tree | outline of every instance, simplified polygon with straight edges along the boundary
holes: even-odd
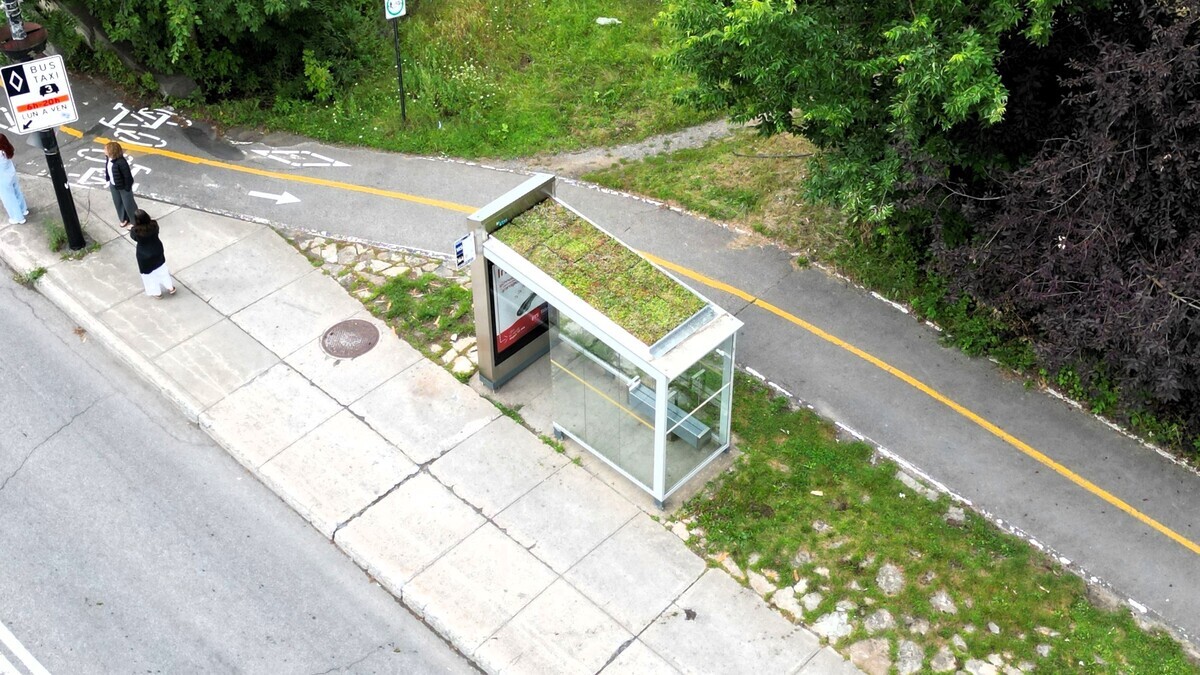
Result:
[[[110,41],[126,45],[138,62],[154,72],[185,75],[197,81],[209,97],[276,92],[280,87],[292,87],[295,94],[304,94],[306,76],[321,81],[329,77],[340,83],[355,75],[371,52],[363,53],[364,47],[378,33],[371,19],[382,13],[377,4],[362,0],[79,0],[67,3],[75,15],[87,15],[100,25]]]
[[[1141,0],[1127,0],[1106,10],[1107,21],[1087,21],[1090,46],[1076,52],[1072,76],[1064,81],[1065,108],[1071,127],[1048,135],[1039,153],[1025,166],[1002,177],[994,208],[977,211],[971,240],[942,253],[943,269],[974,295],[1031,321],[1048,353],[1058,364],[1092,360],[1128,391],[1142,393],[1184,419],[1200,420],[1200,178],[1200,0],[1180,0],[1167,5]]]
[[[675,0],[666,7],[661,20],[675,33],[669,63],[696,76],[698,83],[686,98],[701,108],[728,110],[735,122],[758,121],[764,133],[801,133],[823,149],[809,187],[813,196],[839,204],[851,217],[884,224],[895,213],[897,187],[915,179],[911,162],[983,168],[1003,158],[994,148],[960,142],[950,132],[961,125],[976,129],[1001,122],[1009,106],[1009,91],[999,72],[1002,41],[1016,36],[1033,45],[1045,45],[1060,0],[980,0],[973,2],[937,0],[887,0],[853,3],[831,0],[796,3],[783,0]]]

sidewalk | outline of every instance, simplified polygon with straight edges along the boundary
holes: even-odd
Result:
[[[143,200],[141,206],[158,219],[178,294],[158,301],[143,295],[130,240],[116,224],[107,195],[96,192],[75,195],[89,240],[103,245],[80,261],[64,261],[49,251],[40,221],[58,217],[49,181],[21,176],[32,211],[28,224],[0,228],[0,256],[18,273],[47,268],[36,288],[176,403],[242,464],[453,645],[487,672],[658,673],[853,673],[855,669],[803,627],[794,625],[721,570],[710,568],[638,504],[553,449],[393,334],[332,278],[314,267],[276,232],[262,225]],[[369,320],[382,330],[379,345],[354,360],[336,360],[323,352],[318,340],[333,323],[350,318]]]

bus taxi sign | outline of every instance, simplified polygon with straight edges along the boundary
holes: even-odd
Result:
[[[65,66],[60,54],[32,61],[10,65],[0,68],[0,75],[9,103],[9,108],[15,121],[15,132],[26,134],[52,128],[78,120],[76,105],[70,89]]]

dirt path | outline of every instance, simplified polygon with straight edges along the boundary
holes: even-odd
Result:
[[[501,160],[487,163],[493,166],[514,169],[542,171],[564,176],[577,178],[588,172],[606,168],[624,160],[639,160],[646,157],[680,149],[699,147],[714,139],[726,137],[737,127],[722,119],[675,132],[652,137],[636,143],[606,148],[595,148],[553,155],[543,155],[513,160]]]

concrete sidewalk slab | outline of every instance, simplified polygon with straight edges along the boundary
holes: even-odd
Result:
[[[491,518],[570,462],[566,457],[554,451],[517,424],[506,418],[499,417],[431,465],[430,472],[459,496],[476,508],[485,516]]]
[[[172,207],[161,215],[151,214],[160,224],[160,238],[163,242],[165,250],[169,251],[172,269],[182,272],[203,260],[209,259],[222,250],[262,230],[261,226],[246,222],[203,212]]]
[[[279,363],[279,358],[239,328],[224,316],[221,321],[171,349],[154,359],[155,364],[183,388],[189,391],[204,408],[213,405],[262,373]]]
[[[248,384],[205,411],[200,418],[200,424],[245,466],[255,471],[279,452],[340,411],[340,406],[331,398],[285,364],[280,363],[267,371]]]
[[[406,583],[487,522],[484,518],[428,474],[419,473],[406,481],[359,517],[337,532],[335,542],[391,592],[399,598]]]
[[[398,450],[351,413],[343,410],[279,453],[261,467],[261,476],[269,486],[327,537],[332,538],[337,527],[364,509],[416,471],[417,467]]]
[[[74,296],[90,313],[97,314],[138,295],[144,295],[144,288],[138,274],[134,245],[116,240],[72,265],[56,264],[48,269],[48,273],[65,287],[71,289]]]
[[[653,624],[639,636],[647,645],[683,673],[736,674],[746,672],[747,664],[754,664],[754,671],[772,673],[789,673],[797,671],[814,656],[820,647],[818,638],[806,629],[796,627],[766,606],[757,594],[741,586],[722,571],[711,568]]]
[[[673,601],[699,578],[706,568],[705,563],[685,546],[682,541],[644,514],[638,514],[566,573],[563,577],[631,632],[640,633],[665,610]]]
[[[597,672],[624,643],[634,637],[566,582],[559,579],[528,605],[476,651],[478,664],[490,672],[556,673],[586,675]]]
[[[296,256],[290,246],[271,230],[262,227],[247,233],[235,228],[225,228],[224,236],[213,242],[216,249],[214,253],[186,266],[180,266],[176,276],[216,310],[226,315],[231,315],[304,276],[312,273],[313,269],[302,257]],[[174,239],[185,239],[184,234],[172,233]],[[187,227],[192,231],[199,228]]]
[[[501,415],[491,403],[481,399],[442,368],[427,361],[423,361],[406,370],[403,377],[394,378],[350,406],[353,411],[375,422],[377,430],[419,464],[424,464],[440,456]]]
[[[561,575],[619,529],[638,513],[638,509],[614,491],[584,471],[558,471],[536,486],[498,514],[494,520],[507,534]]]
[[[553,582],[556,574],[492,524],[488,522],[405,586],[402,597],[410,607],[469,656],[473,656],[477,648]]]
[[[423,356],[415,349],[391,335],[391,329],[385,324],[366,312],[360,312],[352,318],[371,322],[380,332],[381,338],[374,348],[366,353],[351,359],[332,357],[323,351],[319,339],[311,342],[289,355],[284,361],[343,405],[350,405],[398,374],[423,360]]]
[[[323,274],[310,269],[307,274],[232,315],[232,320],[282,359],[310,342],[316,340],[334,324],[362,311],[362,305],[348,295],[334,280]],[[292,258],[300,258],[295,251],[288,250]]]
[[[168,304],[164,298],[153,298],[145,295],[144,291],[125,300],[98,314],[99,318],[111,327],[118,336],[147,357],[153,359],[222,321],[224,316],[199,299],[185,287],[177,283],[177,291]]]
[[[601,672],[605,675],[642,675],[650,673],[657,675],[670,675],[680,672],[651,650],[640,640],[634,640],[609,664]]]

